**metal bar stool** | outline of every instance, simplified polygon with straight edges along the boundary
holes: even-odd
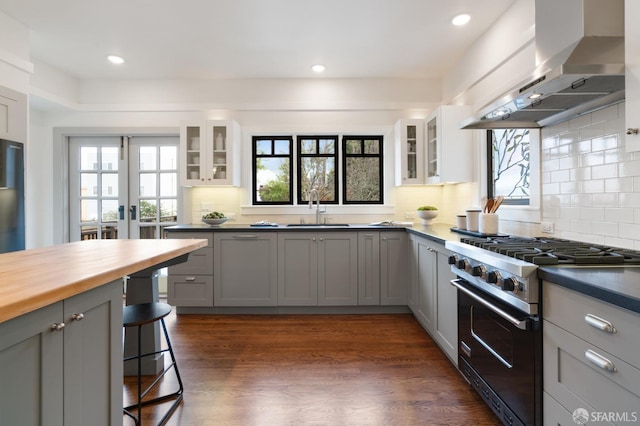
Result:
[[[126,361],[136,359],[138,364],[137,373],[137,403],[124,407],[124,413],[133,419],[136,425],[141,425],[141,411],[142,407],[170,400],[175,398],[176,399],[158,424],[164,425],[182,401],[183,397],[183,386],[174,354],[165,323],[164,319],[171,311],[171,306],[165,303],[145,303],[126,306],[123,309],[123,323],[124,327],[137,327],[137,337],[138,351],[137,355],[123,358]],[[169,352],[171,359],[171,364],[166,367],[144,391],[142,389],[142,359],[148,356],[156,355],[165,352]],[[152,352],[142,354],[141,329],[143,325],[149,324],[159,320],[163,329],[167,348]],[[159,382],[162,378],[173,367],[179,384],[179,388],[176,392],[144,401],[143,399]],[[137,417],[131,410],[137,408]]]

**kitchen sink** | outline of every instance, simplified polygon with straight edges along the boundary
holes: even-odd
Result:
[[[346,227],[350,226],[349,224],[331,223],[326,223],[322,224],[288,224],[285,226],[290,227]]]

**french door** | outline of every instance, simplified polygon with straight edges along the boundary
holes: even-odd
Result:
[[[178,223],[179,202],[178,181],[178,150],[179,140],[177,136],[139,136],[131,137],[109,136],[79,136],[69,138],[69,200],[70,240],[127,238],[132,239],[152,239],[165,238],[164,228]]]

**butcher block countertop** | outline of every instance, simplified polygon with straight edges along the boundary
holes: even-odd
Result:
[[[165,240],[88,240],[35,249],[0,254],[0,323],[132,274],[162,264],[206,245],[208,241],[201,239],[169,239]]]

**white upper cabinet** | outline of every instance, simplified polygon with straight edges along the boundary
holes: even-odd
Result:
[[[470,116],[472,112],[470,106],[441,106],[426,119],[426,140],[425,171],[425,180],[427,184],[436,184],[450,182],[467,182],[473,180],[473,166],[472,162],[474,149],[471,142],[472,131],[459,129],[459,123]]]
[[[424,120],[400,120],[396,123],[395,130],[396,176],[396,186],[409,185],[424,184]]]
[[[241,133],[239,125],[235,121],[217,120],[209,120],[204,122],[194,123],[184,123],[181,127],[180,147],[181,151],[181,185],[186,186],[206,186],[221,185],[240,186],[240,141]]]
[[[640,28],[635,21],[640,14],[640,3],[636,0],[625,0],[625,95],[626,99],[625,112],[625,124],[627,129],[626,142],[626,147],[627,151],[640,151],[640,121]]]

